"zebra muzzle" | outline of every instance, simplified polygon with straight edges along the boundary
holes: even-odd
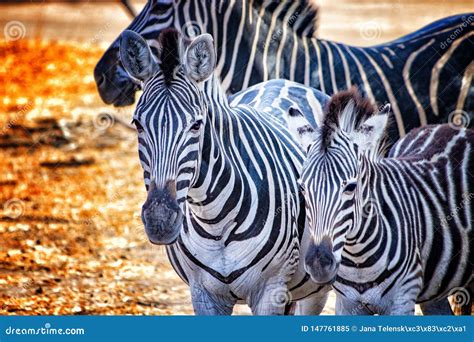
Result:
[[[311,277],[314,282],[321,284],[331,284],[335,279],[337,274],[338,266],[333,251],[332,240],[328,237],[324,237],[319,244],[314,243],[310,245],[306,253],[304,262],[305,262],[304,266],[306,271]]]
[[[175,198],[175,194],[170,186],[167,186],[162,189],[159,189],[153,184],[150,188],[147,200],[142,207],[142,218],[148,238],[153,244],[166,245],[173,244],[177,239],[180,233],[183,222],[183,214]]]

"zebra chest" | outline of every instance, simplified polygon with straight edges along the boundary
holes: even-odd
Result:
[[[262,228],[258,230],[259,234],[251,234],[257,227],[249,225],[241,225],[237,227],[233,224],[228,224],[229,226],[219,230],[219,234],[208,235],[199,230],[203,227],[194,226],[190,221],[181,236],[179,256],[188,279],[196,281],[214,293],[227,294],[231,291],[240,298],[244,298],[262,284],[262,277],[267,277],[267,273],[273,275],[282,275],[283,279],[285,274],[291,274],[295,271],[291,269],[291,258],[287,256],[286,249],[280,246],[291,237],[291,234],[278,234],[274,237],[274,226],[269,222],[261,221]]]

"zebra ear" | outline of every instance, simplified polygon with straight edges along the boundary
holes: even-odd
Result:
[[[316,133],[315,128],[311,125],[302,112],[298,109],[290,107],[284,116],[287,123],[288,128],[290,132],[303,149],[306,153],[316,138]]]
[[[184,65],[187,75],[196,82],[200,82],[204,81],[210,77],[214,71],[216,66],[216,53],[212,36],[208,34],[202,34],[195,38],[188,46],[184,55]]]
[[[379,115],[374,115],[369,118],[362,124],[361,124],[357,130],[353,132],[353,136],[354,140],[359,147],[363,151],[373,150],[375,151],[384,138],[389,118],[389,114],[377,114]]]
[[[130,76],[135,79],[143,82],[149,79],[155,72],[158,66],[158,64],[153,57],[151,50],[144,38],[138,34],[129,30],[127,30],[122,33],[120,40],[120,49],[119,47],[121,61],[125,69]]]

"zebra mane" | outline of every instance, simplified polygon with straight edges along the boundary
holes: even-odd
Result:
[[[169,85],[173,78],[176,67],[180,65],[180,35],[179,31],[174,28],[169,28],[162,31],[158,37],[159,47],[158,57],[160,69],[163,73],[166,85]]]
[[[307,0],[299,0],[293,1],[283,0],[286,6],[285,10],[281,11],[278,17],[278,22],[282,25],[288,25],[291,29],[295,31],[298,36],[313,37],[316,35],[316,30],[318,19],[318,14],[319,8],[313,1]],[[264,21],[270,24],[274,10],[281,5],[281,1],[253,0],[253,7],[259,12],[263,5],[265,10],[263,17]],[[290,8],[296,3],[300,4],[295,9]],[[288,22],[281,22],[285,20]]]
[[[331,99],[326,108],[321,129],[322,150],[326,150],[331,145],[334,134],[341,130],[350,135],[357,141],[359,136],[366,134],[369,128],[365,123],[370,119],[380,114],[377,107],[372,104],[369,99],[362,97],[356,88],[336,93]],[[374,147],[368,151],[370,156],[376,158],[385,154],[389,141],[386,129],[381,139],[377,142],[373,142]]]

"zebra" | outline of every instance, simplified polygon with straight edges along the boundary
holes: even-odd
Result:
[[[473,220],[474,192],[474,131],[449,125],[430,125],[413,130],[393,146],[386,158],[388,115],[384,109],[379,114],[369,100],[364,98],[355,90],[335,94],[326,108],[322,126],[315,128],[306,121],[301,113],[295,112],[286,120],[299,122],[292,131],[308,152],[299,183],[306,199],[306,213],[312,237],[309,248],[302,252],[306,270],[314,281],[321,284],[331,283],[337,294],[336,308],[337,314],[414,314],[415,303],[422,303],[425,308],[452,313],[445,297],[473,282],[474,245]]]
[[[136,33],[127,30],[122,34],[120,46],[121,59],[128,73],[143,84],[143,93],[138,102],[133,118],[138,133],[139,155],[148,195],[142,209],[142,218],[148,238],[152,243],[166,245],[171,264],[181,278],[189,285],[194,311],[200,315],[231,314],[235,303],[247,303],[254,314],[283,314],[289,301],[303,300],[297,307],[297,313],[318,314],[324,306],[330,287],[314,284],[299,261],[299,245],[305,234],[303,201],[297,183],[304,156],[299,146],[283,123],[282,108],[292,105],[283,94],[299,94],[299,108],[312,108],[315,103],[321,108],[318,98],[325,99],[321,93],[296,84],[290,86],[287,81],[272,81],[266,89],[262,86],[252,88],[231,106],[214,73],[216,65],[216,55],[212,37],[205,33],[190,41],[181,41],[177,30],[170,29],[162,32],[158,40],[160,54],[157,61],[145,40]],[[272,104],[261,99],[268,91],[272,96],[281,92],[281,105],[272,98]],[[272,111],[271,104],[278,106]]]
[[[227,93],[233,94],[254,84],[272,79],[283,78],[310,86],[330,95],[355,85],[373,102],[383,104],[390,103],[396,119],[391,132],[393,139],[404,135],[413,128],[428,124],[456,122],[472,127],[474,111],[473,55],[474,13],[461,14],[439,20],[397,40],[383,44],[367,47],[351,46],[317,38],[315,32],[318,9],[305,0],[264,1],[230,0],[212,1],[150,0],[128,28],[143,35],[156,53],[156,36],[165,28],[174,27],[191,36],[200,32],[211,33],[216,40],[218,59],[216,71]],[[105,103],[120,106],[133,104],[139,86],[131,80],[119,62],[118,53],[119,39],[112,44],[97,64],[94,74],[99,92]]]

